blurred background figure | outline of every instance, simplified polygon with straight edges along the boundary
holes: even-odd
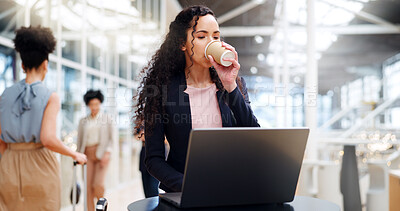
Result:
[[[113,121],[110,115],[101,112],[101,105],[104,100],[103,94],[99,91],[89,90],[83,97],[85,103],[90,110],[90,114],[87,116],[81,119],[78,129],[77,150],[87,155],[88,160],[87,165],[87,187],[88,211],[94,211],[94,199],[98,200],[104,196],[105,188],[104,184],[107,168],[109,163],[112,150],[112,146],[115,130]]]
[[[139,127],[141,128],[136,129],[134,134],[135,138],[142,142],[142,147],[140,153],[139,165],[139,169],[141,173],[142,183],[144,193],[146,198],[152,197],[154,196],[158,196],[159,192],[158,190],[159,182],[159,181],[149,174],[146,167],[144,162],[145,156],[145,142],[144,127]]]
[[[24,79],[5,90],[0,98],[0,152],[3,156],[0,163],[0,211],[27,210],[39,210],[50,211],[59,210],[61,205],[61,195],[59,164],[53,152],[57,152],[73,158],[81,164],[86,163],[86,156],[73,151],[64,145],[56,135],[57,115],[60,109],[60,100],[57,94],[46,88],[42,82],[47,74],[49,53],[54,50],[56,42],[51,29],[39,27],[23,27],[17,30],[14,41],[15,49],[21,55],[23,72],[27,74]]]

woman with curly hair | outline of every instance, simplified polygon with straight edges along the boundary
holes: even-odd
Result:
[[[60,209],[60,171],[57,159],[52,151],[71,157],[81,164],[86,163],[86,155],[73,151],[64,145],[56,135],[57,114],[60,108],[60,100],[57,94],[46,88],[42,82],[46,76],[48,65],[48,55],[54,50],[56,43],[54,36],[49,28],[44,28],[40,27],[23,27],[16,31],[16,36],[14,40],[15,48],[20,54],[23,68],[26,78],[6,89],[3,93],[0,100],[0,152],[2,156],[0,162],[0,210],[4,211],[25,210],[35,210],[54,211]]]
[[[136,127],[145,126],[146,165],[149,172],[161,182],[160,188],[168,192],[177,192],[181,191],[190,130],[194,128],[239,127],[260,127],[251,109],[244,80],[238,76],[240,66],[237,53],[233,47],[226,43],[222,42],[222,46],[236,54],[234,59],[226,58],[225,61],[233,62],[231,66],[227,67],[217,64],[211,56],[205,59],[204,50],[207,44],[213,40],[220,40],[220,34],[219,27],[213,12],[205,6],[191,6],[181,11],[169,27],[169,32],[160,48],[151,59],[148,66],[141,71],[144,76],[139,89],[136,108]],[[170,151],[167,160],[164,151],[164,137],[166,137],[170,145]]]

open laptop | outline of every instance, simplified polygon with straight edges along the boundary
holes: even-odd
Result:
[[[191,131],[182,188],[182,192],[159,194],[160,198],[180,208],[205,207],[260,204],[289,202],[293,200],[309,133],[309,129],[305,128],[275,129],[253,128],[215,128],[213,129],[195,129]]]

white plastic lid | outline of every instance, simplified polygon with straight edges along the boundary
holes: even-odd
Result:
[[[227,50],[221,55],[220,62],[223,66],[229,67],[228,66],[232,65],[232,62],[223,60],[225,58],[230,58],[234,59],[235,57],[234,53],[232,51],[228,50]]]

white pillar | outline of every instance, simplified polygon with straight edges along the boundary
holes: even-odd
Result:
[[[56,37],[57,41],[56,50],[57,54],[56,67],[56,81],[57,79],[56,87],[56,91],[60,96],[61,92],[61,84],[65,84],[61,82],[62,78],[61,76],[62,74],[62,66],[61,62],[62,56],[62,29],[61,14],[62,0],[58,0],[57,3],[57,14]],[[57,136],[60,137],[61,132],[62,116],[60,111],[59,113],[59,117],[57,123]]]
[[[84,92],[79,94],[84,95],[87,90],[87,85],[86,81],[87,75],[87,26],[87,13],[83,13],[82,21],[81,40],[81,87],[81,91]],[[86,112],[85,105],[81,105],[81,116],[87,116]],[[83,0],[83,11],[86,11],[87,7],[87,0]]]
[[[144,0],[137,0],[137,9],[140,15],[139,16],[140,23],[143,23],[143,13],[146,11],[143,11],[143,3],[142,1]]]
[[[314,138],[313,134],[317,126],[317,107],[318,85],[318,74],[316,56],[316,52],[315,41],[316,37],[315,16],[315,12],[314,8],[315,0],[307,0],[307,70],[305,80],[305,93],[304,91],[305,102],[306,126],[310,128],[310,136],[308,142],[307,148],[307,152],[306,156],[310,159],[317,159],[317,144]]]
[[[60,100],[62,103],[61,88],[62,90],[61,84],[65,84],[61,81],[63,80],[62,73],[62,65],[61,61],[62,57],[62,18],[61,16],[62,0],[57,0],[57,6],[54,8],[57,12],[56,27],[55,31],[57,43],[56,48],[57,59],[56,60],[56,92],[60,96]],[[69,197],[70,191],[63,191],[66,189],[70,190],[70,188],[72,185],[72,159],[66,156],[61,156],[57,152],[57,157],[60,163],[61,173],[62,173],[61,182],[62,191],[61,192],[61,206],[64,207],[71,202],[69,202]],[[56,131],[57,137],[61,138],[61,131],[63,119],[62,113],[61,109],[58,114]],[[50,20],[48,20],[49,26],[50,24]],[[48,6],[51,7],[51,5]]]
[[[317,127],[317,107],[318,85],[318,74],[316,56],[315,37],[316,39],[315,12],[315,0],[307,0],[307,68],[305,78],[304,90],[305,122],[306,126],[310,128],[310,133],[306,149],[306,153],[305,157],[309,160],[315,160],[318,158],[317,143],[314,134]],[[317,168],[313,167],[312,166],[307,176],[311,178],[309,183],[306,185],[313,185],[306,192],[302,191],[306,195],[313,195],[317,192],[318,188],[317,173]]]
[[[279,66],[277,60],[278,57],[280,56],[278,52],[276,51],[278,50],[274,50],[273,56],[274,60],[273,73],[273,77],[274,87],[277,87],[280,83],[280,79]]]
[[[288,29],[289,25],[287,16],[287,6],[288,0],[283,0],[282,3],[282,19],[283,45],[282,53],[283,63],[282,70],[283,74],[282,83],[283,81],[284,95],[284,99],[283,119],[284,117],[283,125],[284,127],[288,127],[288,111],[289,113],[288,104],[289,103],[288,98],[289,80],[290,78],[288,62]]]
[[[115,125],[115,135],[113,143],[113,151],[111,157],[111,163],[109,171],[109,174],[111,182],[111,186],[109,187],[116,187],[119,183],[119,173],[120,175],[119,166],[119,146],[118,129],[118,125]],[[114,120],[118,120],[118,113],[116,107],[116,90],[118,86],[118,83],[114,82],[111,80],[107,80],[107,103],[108,109],[107,113],[113,116]]]
[[[119,74],[120,71],[119,70],[120,66],[119,68],[119,53],[117,51],[117,42],[116,37],[113,37],[114,49],[114,58],[113,56],[114,62],[114,73],[113,73],[116,77],[120,77]]]
[[[24,25],[25,27],[29,27],[30,23],[30,12],[31,10],[30,5],[30,1],[28,0],[26,0],[24,10],[25,8],[24,13]]]
[[[132,67],[132,63],[129,58],[132,54],[132,35],[130,35],[129,38],[129,45],[126,62],[127,62],[126,65],[126,77],[127,79],[131,84],[132,80],[132,76],[133,72]],[[130,33],[132,33],[132,30],[130,30]],[[126,87],[129,88],[131,87]]]
[[[158,26],[160,26],[159,23],[160,25],[159,18],[159,1],[157,0],[153,0],[153,10],[152,14],[153,14],[152,19],[156,24],[158,21]]]
[[[282,14],[283,10],[282,8],[284,3],[283,0],[278,0],[276,9],[280,13],[276,15],[275,32],[271,39],[275,41],[275,43],[279,43],[279,45],[274,46],[274,58],[273,79],[274,83],[275,105],[275,127],[283,127],[284,125],[282,119],[284,119],[283,112],[284,114],[284,102],[282,102],[282,98],[284,98],[284,92],[282,92],[283,84],[281,69],[281,58],[283,58],[282,51],[280,45],[281,39],[279,35],[282,25]]]
[[[145,6],[146,9],[145,10],[145,22],[149,22],[151,21],[150,17],[151,13],[151,2],[152,1],[148,0],[144,2],[146,3]]]
[[[43,18],[43,26],[48,27],[50,27],[51,19],[51,0],[46,0],[45,3],[45,16]]]
[[[160,2],[160,30],[162,35],[164,36],[168,31],[167,32],[168,27],[167,18],[167,6],[166,1],[162,0]]]
[[[22,65],[22,61],[19,53],[17,53],[16,56],[16,72],[15,79],[14,83],[20,82],[19,81],[23,78],[25,78],[25,74],[21,73],[23,72]],[[22,11],[18,11],[17,9],[16,16],[16,29],[18,29],[24,26],[24,20],[25,12],[21,10]]]

